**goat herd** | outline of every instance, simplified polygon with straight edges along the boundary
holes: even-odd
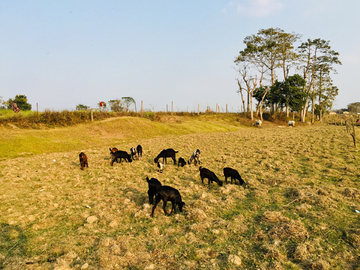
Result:
[[[149,202],[153,206],[151,214],[152,218],[156,207],[160,201],[163,201],[163,208],[165,215],[169,215],[166,210],[166,205],[169,200],[172,204],[172,208],[170,214],[176,213],[176,206],[178,206],[180,213],[185,205],[178,190],[172,187],[162,185],[158,179],[145,177],[148,184],[148,190]],[[123,158],[126,162],[132,162],[134,159],[142,157],[143,151],[142,146],[138,145],[136,148],[132,147],[129,154],[125,151],[118,150],[117,148],[109,148],[110,152],[110,157],[111,161],[109,165],[113,166],[114,162],[121,163]],[[167,158],[171,158],[176,166],[176,161],[175,154],[179,152],[171,148],[162,150],[154,160],[158,168],[158,172],[162,172],[167,162]],[[204,186],[204,178],[208,179],[208,185],[210,188],[210,183],[215,182],[221,187],[224,183],[217,177],[215,173],[208,169],[201,166],[199,167],[201,182]],[[243,185],[245,183],[238,172],[238,171],[227,166],[223,171],[225,177],[225,181],[227,184],[227,178],[231,178],[231,184],[234,179],[236,185],[236,180],[239,180],[239,185]],[[190,158],[187,162],[181,156],[178,161],[178,167],[194,163],[194,165],[200,164],[200,150],[198,149],[193,152]],[[79,155],[81,170],[88,166],[87,156],[82,151]],[[158,160],[162,157],[162,162]],[[153,201],[155,196],[155,202]]]

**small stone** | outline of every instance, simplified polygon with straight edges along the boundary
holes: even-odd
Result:
[[[93,223],[99,219],[95,216],[90,216],[87,218],[87,222],[91,224],[92,223]]]
[[[230,262],[238,266],[242,265],[241,264],[241,258],[235,255],[229,255],[228,260],[228,262]]]

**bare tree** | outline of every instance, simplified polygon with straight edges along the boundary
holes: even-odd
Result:
[[[238,67],[239,67],[238,71],[240,75],[241,79],[241,81],[237,79],[240,91],[245,90],[248,94],[248,104],[250,100],[250,112],[251,120],[253,120],[254,119],[253,114],[253,95],[257,85],[257,77],[255,74],[255,78],[249,75],[248,72],[249,68],[246,62],[241,65],[239,63]],[[241,85],[244,83],[245,87]]]

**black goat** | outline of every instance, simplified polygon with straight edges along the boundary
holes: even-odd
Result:
[[[215,182],[220,186],[224,185],[223,184],[223,182],[219,180],[219,179],[215,174],[215,173],[206,168],[204,168],[200,166],[200,168],[199,166],[201,180],[204,186],[204,184],[203,179],[206,178],[208,179],[208,184],[210,188],[210,183]]]
[[[132,162],[131,155],[129,154],[125,151],[119,151],[121,150],[114,152],[110,151],[111,159],[111,166],[113,166],[113,163],[119,159],[120,159],[120,164],[122,159],[126,160],[124,161]]]
[[[143,150],[141,145],[138,145],[136,149],[137,153],[139,158],[142,157]]]
[[[149,204],[153,204],[154,202],[154,196],[156,195],[157,191],[162,185],[159,180],[155,179],[157,178],[153,178],[149,179],[147,176],[146,179],[147,183],[148,181],[148,190]]]
[[[178,168],[181,164],[181,167],[184,167],[186,164],[186,162],[181,156],[178,161]]]
[[[200,150],[198,149],[195,151],[194,151],[192,155],[188,161],[188,165],[189,164],[193,163],[191,162],[194,161],[194,165],[200,164]]]
[[[158,156],[154,159],[154,162],[157,163],[160,157],[161,158],[162,156],[163,160],[163,163],[167,164],[167,157],[173,158],[172,159],[174,163],[174,165],[176,165],[176,161],[175,154],[179,152],[174,150],[175,149],[169,148],[169,149],[165,149],[160,152]]]
[[[86,154],[82,152],[79,155],[79,159],[81,167],[81,170],[85,169],[84,168],[84,167],[88,167],[88,163]]]
[[[171,201],[172,205],[172,209],[170,213],[170,216],[173,212],[176,213],[176,204],[178,207],[180,212],[182,212],[182,208],[186,205],[185,204],[182,200],[181,196],[178,190],[169,186],[161,186],[157,191],[155,199],[155,203],[152,209],[151,215],[150,215],[152,218],[156,207],[161,200],[163,201],[163,208],[165,215],[169,215],[168,214],[166,210],[166,205],[168,201]]]
[[[230,177],[231,179],[231,185],[234,178],[235,184],[237,179],[239,181],[239,185],[243,185],[245,182],[241,177],[237,170],[233,169],[229,167],[227,167],[223,169],[226,185],[227,183],[227,178]]]

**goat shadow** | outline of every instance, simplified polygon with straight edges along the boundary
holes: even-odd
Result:
[[[141,206],[149,202],[148,198],[147,187],[147,183],[144,183],[145,188],[146,186],[146,191],[141,191],[137,189],[125,187],[127,188],[123,190],[124,192],[124,197],[128,198],[132,201],[135,202],[136,205],[140,207]],[[133,194],[130,197],[126,194],[130,192]]]

